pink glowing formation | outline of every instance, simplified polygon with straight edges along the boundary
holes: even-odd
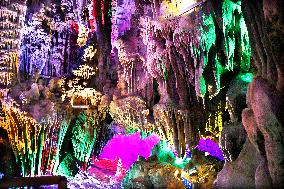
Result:
[[[147,159],[151,156],[151,152],[154,146],[160,141],[159,137],[155,135],[151,135],[145,138],[146,139],[141,139],[140,135],[140,131],[136,133],[128,136],[122,135],[117,135],[107,143],[99,157],[100,158],[115,159],[118,157],[121,159],[123,166],[127,169],[137,160],[139,156],[142,156]]]

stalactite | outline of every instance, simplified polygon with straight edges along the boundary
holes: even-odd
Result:
[[[65,136],[69,123],[68,118],[63,115],[59,113],[54,112],[51,116],[47,116],[38,122],[31,118],[27,113],[23,112],[16,108],[13,107],[6,102],[3,105],[5,116],[5,122],[1,122],[0,127],[4,128],[8,133],[11,146],[17,159],[17,162],[21,164],[22,168],[22,172],[23,176],[31,176],[49,174],[57,174],[57,170],[59,163],[59,153],[61,149],[64,136]]]
[[[250,64],[251,50],[249,41],[247,28],[245,23],[241,9],[241,1],[234,2],[230,0],[225,0],[222,5],[222,9],[223,15],[222,13],[223,21],[223,30],[225,38],[225,48],[228,61],[225,69],[232,70],[234,69],[234,64],[235,50],[237,47],[236,41],[237,33],[240,32],[241,36],[241,47],[238,47],[242,49],[240,68],[241,68],[243,72],[247,72],[250,68]],[[238,18],[236,14],[240,15]]]
[[[252,54],[257,70],[257,74],[263,78],[268,79],[271,84],[275,85],[283,91],[283,68],[282,64],[283,60],[281,57],[283,54],[279,46],[283,46],[283,42],[281,38],[275,36],[281,36],[279,30],[272,29],[273,25],[275,28],[274,24],[278,26],[279,23],[275,24],[277,21],[268,20],[267,18],[272,17],[273,12],[265,11],[263,2],[269,3],[265,1],[261,1],[253,3],[246,1],[242,1],[242,10],[245,16],[244,19],[246,23],[251,23],[247,27],[250,32],[248,33],[250,44],[251,44]],[[273,41],[276,41],[279,40],[279,42],[273,43]],[[267,14],[265,16],[263,11]]]
[[[110,107],[110,113],[112,117],[115,121],[117,123],[124,126],[128,130],[138,131],[147,129],[146,128],[147,121],[147,118],[149,111],[146,105],[145,101],[138,97],[132,96],[129,97],[121,99],[111,102]]]
[[[189,110],[180,110],[176,107],[172,105],[158,104],[153,107],[155,122],[159,135],[164,139],[168,141],[169,145],[173,147],[180,157],[184,157],[186,149],[194,149],[197,144],[199,139],[198,135],[199,135],[198,125],[200,124],[195,121],[203,117],[196,117],[197,113]],[[196,109],[191,109],[194,110]]]
[[[112,0],[112,7],[111,11],[112,9],[112,14],[111,18],[112,26],[111,39],[112,49],[114,48],[115,44],[116,41],[119,33],[118,26],[115,24],[117,19],[117,0]]]
[[[12,148],[16,156],[18,162],[22,164],[22,175],[31,175],[33,176],[36,172],[36,160],[38,156],[39,152],[39,145],[38,140],[43,126],[38,125],[33,119],[28,117],[20,111],[14,108],[3,107],[6,115],[6,119],[5,123],[1,123],[0,127],[3,127],[8,133]]]
[[[18,60],[19,53],[18,51],[21,43],[21,39],[23,31],[24,30],[20,29],[23,25],[23,23],[26,11],[25,1],[17,3],[8,1],[2,1],[0,9],[0,23],[1,35],[0,50],[1,54],[0,65],[0,82],[3,87],[11,85],[14,78],[18,77],[19,62],[19,58]]]
[[[78,117],[76,121],[75,125],[72,130],[73,135],[72,137],[72,141],[74,152],[74,156],[79,160],[83,162],[87,163],[89,159],[94,145],[96,140],[96,130],[97,122],[96,124],[97,119],[96,114],[92,115],[87,115],[83,112],[81,112]]]

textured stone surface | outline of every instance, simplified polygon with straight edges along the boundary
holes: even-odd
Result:
[[[274,86],[270,85],[267,81],[259,77],[255,77],[249,87],[247,95],[248,107],[242,112],[242,121],[248,137],[246,142],[239,156],[235,161],[225,164],[224,168],[218,175],[218,177],[215,183],[217,188],[251,187],[262,188],[268,188],[272,187],[277,188],[282,188],[284,185],[284,167],[283,162],[284,156],[283,133],[284,133],[283,122],[283,111],[281,110],[283,105],[283,98]]]
[[[239,75],[230,82],[228,90],[226,95],[226,99],[228,108],[228,111],[230,115],[230,122],[225,122],[223,128],[221,136],[220,144],[221,144],[224,155],[226,161],[233,161],[237,159],[241,151],[246,140],[247,135],[242,123],[241,124],[242,111],[246,106],[246,94],[248,86],[248,82],[243,81]]]
[[[284,186],[284,167],[283,163],[284,159],[284,148],[283,133],[284,135],[283,118],[284,118],[282,109],[283,105],[283,98],[275,88],[267,83],[264,79],[259,78],[255,78],[250,86],[248,93],[248,98],[252,108],[254,119],[256,124],[249,124],[245,127],[248,128],[248,133],[252,130],[257,130],[257,140],[256,142],[258,147],[263,154],[262,155],[267,161],[268,168],[272,181],[274,187],[280,187]]]
[[[260,161],[259,153],[255,150],[254,146],[251,144],[249,140],[246,140],[246,141],[242,150],[239,156],[235,161],[226,163],[224,166],[224,168],[220,171],[214,184],[215,188],[254,188],[255,186],[255,171]]]
[[[265,159],[261,159],[261,161],[258,166],[255,173],[255,187],[258,189],[267,188],[271,188],[272,184],[272,181],[269,175],[269,172],[267,162],[266,163]]]
[[[241,151],[246,140],[246,133],[243,127],[242,123],[238,122],[227,124],[229,123],[225,123],[222,131],[220,143],[222,147],[221,149],[222,149],[225,160],[226,161],[233,161],[237,159]]]
[[[146,188],[153,188],[157,189],[161,188],[170,189],[181,189],[185,187],[182,183],[181,178],[181,170],[178,169],[168,164],[165,165],[158,163],[157,159],[153,158],[147,161],[139,161],[135,163],[126,177],[124,178],[123,187],[127,189]]]

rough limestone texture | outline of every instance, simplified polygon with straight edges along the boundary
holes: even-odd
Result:
[[[225,123],[222,131],[220,143],[222,147],[222,150],[225,161],[228,162],[233,161],[237,159],[241,151],[246,140],[246,133],[241,122],[236,122],[232,123]]]
[[[225,164],[222,170],[220,171],[214,184],[214,188],[237,188],[254,188],[255,184],[255,171],[260,161],[259,153],[258,153],[248,139],[247,139],[241,152],[238,158],[234,161],[225,163]]]
[[[248,108],[244,109],[242,115],[242,121],[247,134],[247,140],[240,154],[236,160],[230,163],[226,163],[222,171],[219,173],[215,183],[216,188],[284,188],[284,153],[283,136],[284,132],[283,123],[283,111],[281,111],[283,104],[283,98],[274,86],[269,85],[267,81],[259,77],[255,77],[249,87],[247,95]]]
[[[155,188],[160,189],[158,188],[171,189],[181,189],[185,187],[182,183],[180,176],[180,170],[168,164],[164,165],[165,164],[158,163],[157,159],[152,158],[147,161],[139,161],[135,163],[128,174],[124,179],[123,186],[126,189],[138,189]]]
[[[228,110],[230,117],[230,123],[225,122],[223,128],[221,136],[220,142],[225,160],[227,162],[233,161],[237,159],[242,149],[247,137],[247,135],[242,123],[242,110],[247,107],[246,104],[246,94],[248,86],[248,83],[244,81],[239,77],[235,77],[230,83],[228,91],[226,95],[226,99],[228,106]]]
[[[283,105],[283,97],[274,87],[269,85],[265,80],[259,77],[255,77],[248,90],[248,97],[249,107],[252,111],[250,114],[251,118],[247,114],[248,110],[243,111],[243,121],[247,134],[254,137],[249,137],[251,142],[256,146],[265,160],[264,164],[268,166],[268,170],[272,181],[273,187],[278,188],[284,188],[284,137],[283,139],[284,129],[283,124],[284,112],[282,111]],[[248,124],[254,121],[246,122],[246,118],[249,119],[254,119],[255,124]],[[259,182],[255,184],[259,187]]]

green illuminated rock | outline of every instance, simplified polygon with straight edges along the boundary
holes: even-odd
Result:
[[[75,157],[78,159],[83,162],[88,162],[93,147],[96,140],[96,136],[95,121],[91,115],[87,115],[83,112],[81,112],[78,117],[76,121],[75,125],[72,130],[73,135],[72,137],[72,141],[74,152]]]

